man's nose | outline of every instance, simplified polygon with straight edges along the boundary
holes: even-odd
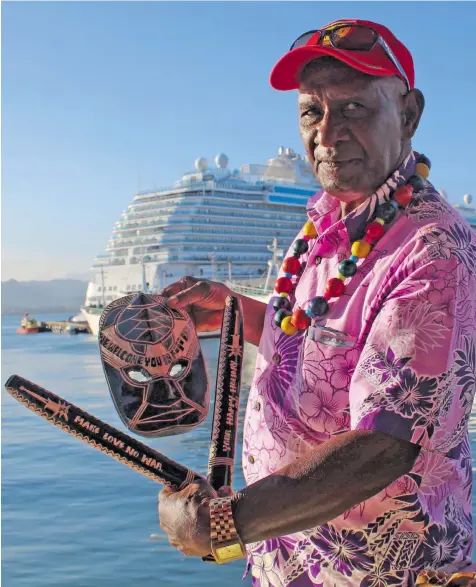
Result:
[[[335,147],[337,142],[349,140],[349,134],[346,128],[345,121],[338,114],[326,111],[322,119],[319,123],[318,130],[315,141],[317,145],[329,148]]]

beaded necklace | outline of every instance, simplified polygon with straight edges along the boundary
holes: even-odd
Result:
[[[329,300],[342,296],[346,289],[345,280],[354,276],[357,271],[357,263],[359,259],[364,259],[368,256],[376,242],[382,237],[385,232],[384,226],[389,224],[394,220],[398,208],[404,209],[410,202],[414,193],[419,192],[424,186],[424,182],[429,176],[431,165],[430,160],[422,154],[418,154],[416,160],[416,172],[405,185],[399,187],[390,197],[389,201],[377,206],[377,218],[367,224],[363,238],[354,242],[351,247],[351,255],[339,263],[337,276],[329,280],[324,294],[313,298],[308,302],[307,309],[297,308],[292,314],[289,296],[298,284],[299,279],[293,287],[292,276],[298,274],[302,267],[300,257],[309,250],[309,241],[316,239],[318,235],[312,221],[306,222],[303,228],[303,236],[295,241],[293,245],[293,255],[284,259],[282,266],[285,275],[277,279],[275,286],[275,290],[279,297],[275,298],[273,305],[275,310],[274,321],[287,335],[293,335],[298,331],[307,329],[310,325],[312,319],[324,316],[330,310]]]

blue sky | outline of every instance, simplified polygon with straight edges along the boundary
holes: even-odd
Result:
[[[416,84],[426,95],[426,111],[413,145],[432,159],[432,180],[437,187],[445,188],[453,202],[459,202],[466,191],[476,196],[475,120],[476,80],[474,25],[476,18],[476,3],[454,2],[242,2],[98,3],[93,2],[3,3],[2,15],[2,279],[42,279],[85,274],[96,254],[103,251],[113,225],[138,189],[166,186],[176,180],[201,155],[211,159],[219,152],[226,152],[234,168],[246,162],[262,162],[274,155],[280,144],[304,153],[299,140],[294,92],[274,92],[268,85],[269,70],[298,34],[341,17],[364,17],[387,25],[413,52],[416,68]]]

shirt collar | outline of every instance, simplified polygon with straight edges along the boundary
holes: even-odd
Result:
[[[357,208],[341,219],[341,223],[345,228],[351,242],[362,237],[365,225],[374,216],[377,206],[388,200],[390,196],[397,188],[406,183],[415,172],[416,160],[415,154],[412,150],[402,163],[376,191],[364,202]],[[307,212],[308,216],[315,226],[319,235],[340,221],[340,201],[323,190],[319,192],[311,197],[307,204]]]

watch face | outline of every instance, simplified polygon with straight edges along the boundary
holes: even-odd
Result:
[[[240,559],[238,558],[243,558],[244,554],[241,545],[238,543],[234,544],[217,548],[215,552],[218,562],[227,562],[233,560]]]

